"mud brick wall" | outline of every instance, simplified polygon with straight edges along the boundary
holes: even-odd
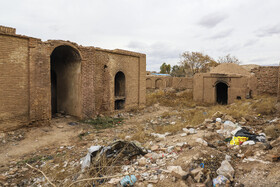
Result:
[[[52,117],[52,109],[59,110],[62,106],[66,109],[65,113],[71,114],[81,119],[94,117],[99,113],[108,114],[115,110],[115,93],[115,76],[120,70],[125,76],[125,103],[124,110],[132,108],[144,107],[146,99],[146,58],[145,54],[137,53],[118,49],[114,50],[109,50],[92,47],[84,47],[69,41],[55,40],[50,40],[43,42],[39,39],[15,34],[15,29],[0,26],[0,131],[9,129],[34,122],[44,122],[49,121]],[[59,102],[59,107],[52,108],[52,101]],[[61,90],[53,94],[51,90],[55,88]],[[57,87],[56,81],[60,81],[61,86]],[[72,63],[69,59],[75,60],[75,67]],[[55,73],[54,78],[50,73]],[[57,67],[63,67],[59,69],[54,69]]]
[[[183,77],[176,77],[162,76],[150,75],[146,75],[146,88],[149,89],[160,89],[171,88],[180,90],[184,90],[188,89],[192,90],[193,88],[193,78]]]
[[[29,88],[28,81],[29,83],[29,75],[28,50],[29,40],[26,38],[21,38],[15,37],[11,35],[4,35],[0,34],[0,125],[4,120],[9,121],[12,125],[18,121],[23,122],[28,121],[29,107],[29,96],[28,92]]]
[[[12,34],[16,34],[16,29],[14,28],[2,26],[0,24],[0,33]]]
[[[279,67],[277,66],[262,66],[264,67],[260,67],[252,69],[251,72],[254,73],[257,79],[257,94],[266,94],[277,95],[278,87],[278,81]]]

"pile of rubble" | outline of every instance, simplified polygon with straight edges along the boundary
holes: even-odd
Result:
[[[246,126],[247,120],[243,117],[240,122],[229,116],[217,111],[211,119],[207,119],[200,125],[196,128],[183,128],[181,133],[173,135],[170,133],[160,134],[151,132],[151,136],[155,137],[155,142],[151,141],[148,145],[147,153],[138,154],[137,158],[131,159],[128,165],[122,165],[121,170],[116,174],[122,177],[108,179],[107,182],[113,185],[120,184],[124,186],[127,184],[139,186],[146,186],[159,185],[167,180],[182,186],[243,186],[236,178],[236,168],[240,162],[258,162],[264,164],[268,164],[279,161],[280,138],[274,139],[268,136],[261,130],[256,131],[251,126]],[[173,165],[179,159],[192,150],[198,149],[206,149],[205,155],[193,156],[191,160],[186,160],[180,165]],[[192,142],[182,141],[188,138],[194,140]],[[274,122],[278,122],[277,118]]]
[[[212,117],[196,127],[186,127],[174,134],[167,132],[163,134],[155,133],[149,133],[153,140],[142,144],[136,141],[132,141],[116,140],[112,142],[102,142],[96,139],[86,153],[77,147],[61,147],[55,151],[54,155],[70,155],[70,157],[62,163],[58,164],[53,161],[54,157],[46,158],[41,158],[40,165],[37,161],[35,168],[43,170],[46,165],[50,166],[50,172],[57,168],[61,168],[61,172],[67,172],[73,174],[73,176],[56,182],[65,186],[74,183],[79,186],[84,184],[84,180],[90,175],[92,179],[90,183],[94,186],[146,186],[150,187],[155,186],[195,186],[199,187],[210,186],[242,186],[247,185],[246,179],[255,180],[253,174],[263,180],[265,185],[274,186],[280,185],[280,177],[268,180],[260,178],[269,174],[262,174],[263,170],[250,169],[246,168],[250,163],[259,164],[255,167],[263,167],[270,168],[275,165],[279,166],[280,152],[280,138],[278,134],[268,134],[264,126],[251,125],[252,122],[259,120],[259,123],[272,126],[279,123],[280,119],[266,120],[259,117],[242,118],[237,120],[230,116],[217,111]],[[13,178],[26,177],[31,170],[28,166],[18,167],[19,163],[14,163],[0,177],[0,182],[5,180],[7,185]],[[35,184],[38,185],[47,185],[48,181],[39,172],[32,171],[38,175],[29,180],[22,181],[22,186]],[[157,117],[154,121],[148,120],[152,124],[159,124],[163,123],[167,125],[177,120],[172,116],[167,120]]]

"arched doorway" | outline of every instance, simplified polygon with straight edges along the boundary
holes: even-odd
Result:
[[[157,79],[155,82],[155,88],[158,89],[162,89],[163,87],[163,80],[161,79]]]
[[[119,71],[115,76],[114,83],[115,87],[114,85],[115,101],[115,110],[119,110],[124,108],[125,104],[125,76],[123,72]]]
[[[80,95],[80,85],[81,63],[81,58],[77,50],[72,47],[66,45],[62,45],[55,48],[52,53],[50,57],[51,57],[51,102],[52,114],[62,111],[67,114],[76,116],[80,116],[80,101],[79,103]]]
[[[147,89],[151,89],[152,87],[152,81],[149,77],[147,80],[146,78],[146,87]]]
[[[216,102],[219,104],[226,105],[228,102],[228,85],[222,82],[220,82],[216,84]]]

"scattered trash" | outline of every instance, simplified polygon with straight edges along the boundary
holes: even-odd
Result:
[[[256,143],[252,140],[248,140],[250,141],[247,141],[242,144],[243,146],[248,145],[254,145]]]
[[[73,126],[78,125],[78,123],[76,122],[69,122],[68,125]]]
[[[120,184],[122,187],[133,186],[137,180],[136,176],[135,175],[131,175],[129,176],[125,176],[120,182]]]
[[[167,132],[168,133],[163,134],[153,133],[151,133],[151,136],[156,137],[154,138],[165,139],[166,135],[167,136],[171,134]]]
[[[110,158],[118,158],[118,160],[129,160],[133,157],[139,155],[145,155],[147,152],[147,150],[141,147],[139,142],[133,142],[123,141],[119,140],[110,144],[110,145],[105,147],[97,146],[91,146],[88,150],[88,151],[87,155],[83,158],[81,160],[82,171],[83,171],[85,167],[89,167],[91,162],[95,165],[97,165],[101,162]]]
[[[220,175],[222,175],[226,177],[231,180],[233,180],[234,172],[234,170],[230,163],[226,160],[222,161],[220,168],[217,170],[217,174]]]
[[[188,129],[186,128],[181,129],[186,133],[189,134],[195,134],[198,132],[193,128]]]
[[[82,172],[86,167],[89,167],[91,162],[91,158],[92,154],[96,153],[98,151],[101,149],[101,146],[91,146],[88,150],[88,152],[86,156],[82,158],[80,163],[81,163]]]
[[[204,140],[202,138],[198,138],[197,137],[196,142],[201,144],[205,146],[208,146],[208,143]]]
[[[216,118],[216,122],[222,122],[222,119],[220,118]]]
[[[224,185],[228,182],[230,181],[225,177],[226,176],[220,175],[219,176],[213,179],[213,186],[216,187],[223,185]]]
[[[252,134],[249,132],[244,128],[242,128],[242,129],[236,132],[235,135],[235,136],[248,137],[249,140],[252,140],[256,142],[257,141],[261,142],[265,142],[266,140],[265,136],[263,135],[258,135]]]
[[[237,137],[233,136],[231,141],[230,142],[231,145],[242,145],[244,141],[245,143],[248,139],[248,137],[243,137],[239,136]]]

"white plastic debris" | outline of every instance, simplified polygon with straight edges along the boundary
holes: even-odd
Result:
[[[198,138],[197,137],[196,142],[201,144],[205,146],[208,146],[208,143],[204,140],[202,138]]]
[[[222,122],[222,119],[220,118],[216,118],[216,122]]]
[[[219,169],[215,172],[219,175],[222,175],[230,179],[232,179],[234,175],[234,170],[230,163],[226,160],[225,160],[223,161],[222,161],[220,168],[217,168]]]
[[[244,142],[243,141],[242,146],[247,145],[254,145],[256,143],[252,140],[249,140]]]
[[[89,167],[91,162],[91,155],[92,153],[100,150],[101,146],[91,146],[88,150],[88,152],[86,156],[80,159],[82,160],[80,162],[82,171],[87,167]]]

